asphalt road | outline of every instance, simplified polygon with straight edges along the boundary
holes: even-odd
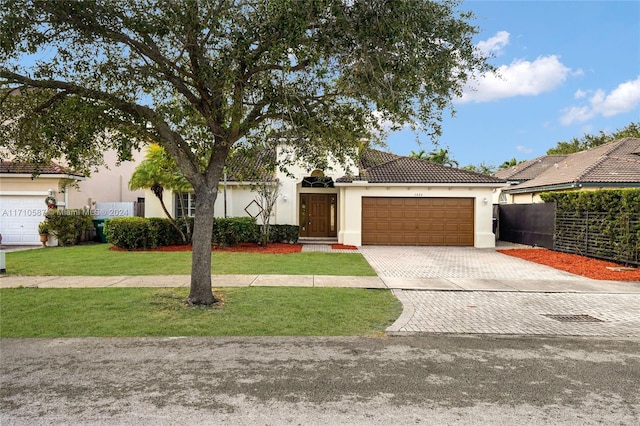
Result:
[[[640,417],[640,341],[636,339],[436,336],[376,338],[142,338],[28,339],[0,339],[0,420],[2,425],[68,424],[229,424],[233,425],[326,424],[577,424],[638,424]]]

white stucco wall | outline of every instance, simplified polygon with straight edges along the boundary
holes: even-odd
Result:
[[[304,177],[310,176],[315,167],[303,162],[290,161],[287,167],[287,173],[281,170],[277,171],[276,176],[281,184],[280,192],[271,222],[272,224],[299,225],[298,209],[299,203],[299,196],[300,192],[309,193],[317,192],[326,193],[338,193],[338,189],[310,188],[302,188],[301,183]],[[227,217],[234,217],[247,216],[245,209],[256,197],[256,193],[252,191],[249,183],[230,182],[227,186]],[[145,217],[165,217],[158,199],[150,190],[145,190]],[[346,174],[346,169],[334,160],[330,159],[328,168],[323,171],[325,176],[330,177],[335,181]],[[216,217],[224,217],[224,194],[223,185],[220,184],[214,212]],[[165,191],[163,199],[170,213],[175,214],[174,199],[171,191]],[[286,153],[283,148],[279,153],[279,158],[284,161]],[[351,171],[357,173],[357,169],[351,163],[349,166]]]
[[[430,197],[475,198],[474,246],[478,248],[486,248],[495,247],[495,237],[493,233],[492,214],[492,203],[493,187],[468,187],[408,185],[367,185],[363,183],[353,183],[345,185],[339,185],[339,222],[338,239],[341,244],[360,246],[362,242],[362,217],[361,213],[362,205],[362,197]]]

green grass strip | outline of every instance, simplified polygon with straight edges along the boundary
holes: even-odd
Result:
[[[187,288],[139,288],[55,289],[21,288],[0,290],[0,337],[61,337],[224,336],[379,336],[401,314],[402,306],[389,290],[326,288],[264,287],[216,289],[216,295],[223,300],[220,306],[207,308],[186,306],[184,302],[188,294]]]
[[[39,276],[105,276],[128,275],[189,275],[191,266],[191,252],[127,252],[109,251],[110,244],[99,244],[67,247],[56,247],[6,253],[6,267],[9,275]],[[360,253],[328,253],[306,252],[287,254],[271,254],[224,252],[213,252],[212,257],[212,275],[241,274],[328,275],[353,276],[376,276],[375,272]]]

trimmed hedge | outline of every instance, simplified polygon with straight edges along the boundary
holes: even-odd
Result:
[[[625,189],[623,190],[607,190],[585,191],[549,192],[541,193],[540,196],[543,201],[548,202],[555,202],[557,211],[566,212],[609,212],[613,214],[626,213],[631,213],[640,214],[640,189]]]
[[[157,218],[128,217],[109,219],[105,221],[104,233],[108,242],[116,246],[127,250],[156,247],[183,243],[180,236],[168,219]],[[213,226],[212,243],[221,246],[231,246],[246,242],[253,243],[258,243],[260,235],[260,227],[252,217],[235,217],[233,218],[215,218]],[[298,226],[288,225],[271,225],[270,242],[298,242]],[[178,225],[186,235],[187,221],[189,221],[190,229],[193,230],[193,218],[177,219]]]
[[[159,232],[158,219],[148,219],[140,217],[127,217],[123,218],[114,218],[105,220],[103,231],[108,242],[120,248],[128,250],[143,248],[154,248],[158,246],[157,241],[157,236]]]
[[[259,236],[255,219],[248,217],[234,217],[230,218],[215,218],[213,228],[212,243],[223,247],[236,245],[245,242],[254,242],[258,240]]]
[[[270,225],[269,238],[270,243],[278,242],[287,243],[297,243],[299,236],[299,226],[293,225]],[[258,233],[260,227],[258,225]]]

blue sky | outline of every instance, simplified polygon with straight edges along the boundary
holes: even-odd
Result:
[[[460,166],[484,163],[496,166],[514,157],[520,160],[531,159],[544,154],[559,141],[565,141],[588,134],[597,134],[600,130],[610,133],[640,119],[640,1],[464,1],[460,9],[473,11],[476,17],[473,23],[481,29],[475,40],[478,47],[495,55],[490,62],[499,69],[502,79],[484,75],[474,83],[475,91],[467,89],[463,97],[454,102],[457,113],[453,119],[447,111],[443,123],[443,132],[437,148],[447,148]],[[415,135],[408,129],[390,135],[387,141],[390,151],[406,156],[412,151],[431,150],[435,147],[428,140],[419,147],[415,142]]]

